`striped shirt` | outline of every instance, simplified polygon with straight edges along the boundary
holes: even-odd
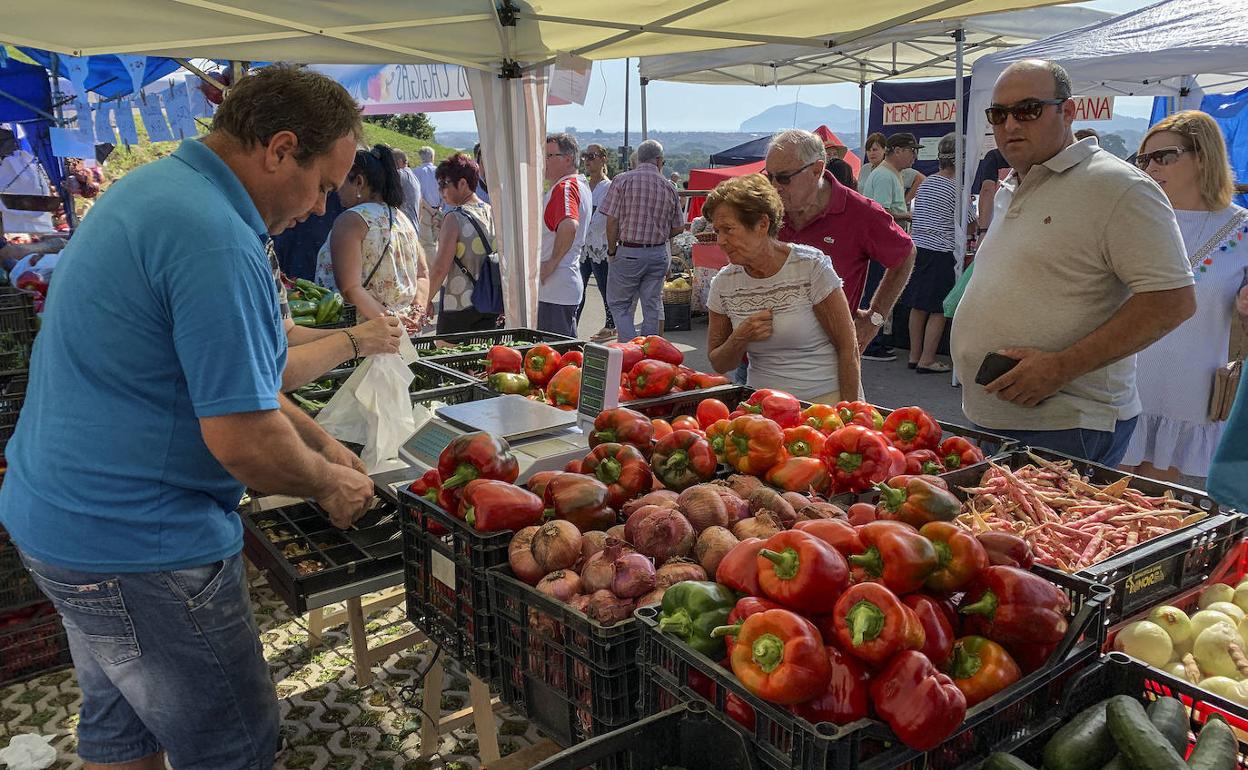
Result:
[[[640,163],[636,169],[615,177],[600,208],[605,215],[616,218],[619,226],[618,237],[621,242],[651,245],[665,244],[670,238],[673,228],[683,228],[684,219],[675,187],[660,172],[657,166],[650,163]]]
[[[916,247],[943,252],[954,251],[954,228],[957,192],[955,181],[951,178],[933,174],[927,177],[918,189],[914,201],[911,237]]]

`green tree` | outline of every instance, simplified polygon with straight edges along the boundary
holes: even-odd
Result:
[[[376,124],[405,135],[429,142],[434,141],[435,126],[431,122],[426,113],[411,113],[407,114],[375,115],[364,116],[364,121]]]

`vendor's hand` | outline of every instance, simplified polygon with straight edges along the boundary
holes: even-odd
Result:
[[[321,449],[320,454],[331,463],[356,470],[361,473],[367,473],[366,467],[361,459],[338,441],[332,439]]]
[[[882,326],[876,326],[871,322],[870,317],[873,311],[869,309],[859,309],[855,311],[855,317],[854,321],[859,350],[862,352],[881,330]]]
[[[766,309],[748,317],[734,330],[733,334],[745,342],[762,341],[770,338],[772,334],[772,323],[773,313],[771,309]]]
[[[1034,407],[1055,393],[1069,381],[1060,354],[1028,348],[1010,348],[999,351],[1002,355],[1019,360],[1019,364],[1011,370],[985,386],[986,391],[997,395],[1000,399],[1025,407]]]
[[[392,316],[382,316],[355,326],[351,331],[355,335],[361,356],[389,353],[397,353],[403,332],[403,326],[397,318]]]
[[[1248,285],[1244,285],[1239,291],[1236,298],[1236,311],[1242,316],[1248,316]]]
[[[366,475],[353,469],[336,464],[328,464],[329,473],[322,483],[324,492],[316,497],[316,501],[329,515],[331,522],[340,529],[346,529],[369,509],[374,496],[374,486],[372,480]]]

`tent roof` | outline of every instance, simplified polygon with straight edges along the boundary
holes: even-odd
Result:
[[[717,166],[738,166],[742,164],[751,164],[764,160],[771,135],[756,138],[711,155],[710,162]],[[847,146],[836,134],[824,125],[820,125],[813,132],[823,140],[825,147],[839,146],[843,147]],[[852,152],[847,152],[845,159],[857,175],[862,161]]]
[[[166,56],[336,64],[449,62],[484,69],[498,69],[505,59],[528,64],[551,62],[556,52],[567,52],[597,60],[729,47],[750,43],[783,43],[816,49],[837,45],[836,34],[861,35],[912,21],[930,21],[1053,4],[1055,0],[897,0],[839,4],[832,14],[811,0],[775,0],[763,4],[750,0],[623,0],[607,3],[576,0],[456,0],[358,0],[352,3],[305,0],[60,0],[55,13],[73,24],[49,24],[46,7],[38,3],[17,3],[7,12],[0,36],[6,42],[73,54],[138,53]]]
[[[0,69],[0,90],[4,95],[0,95],[0,122],[19,122],[45,119],[52,110],[49,81],[47,73],[42,67],[18,61],[10,58]]]
[[[955,33],[960,27],[964,33],[964,60],[969,63],[986,54],[1107,19],[1111,14],[1072,6],[1027,9],[977,16],[962,15],[934,21],[915,22],[884,29],[862,38],[839,43],[829,50],[781,44],[754,45],[722,50],[672,54],[642,58],[640,68],[642,77],[652,80],[715,84],[802,85],[842,81],[858,83],[900,76],[910,78],[954,76]]]

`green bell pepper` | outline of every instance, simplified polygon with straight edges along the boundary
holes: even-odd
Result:
[[[315,316],[317,303],[306,300],[292,299],[288,301],[288,305],[293,316]]]
[[[335,293],[326,294],[317,304],[315,318],[318,325],[335,322],[341,319],[341,313],[343,306],[343,300],[341,294]]]
[[[714,582],[698,581],[685,581],[669,587],[664,594],[660,607],[659,631],[677,636],[691,648],[712,659],[718,661],[725,653],[724,639],[712,636],[712,631],[719,626],[726,624],[729,615],[736,603],[736,595],[729,589]]]
[[[526,375],[522,373],[505,373],[501,372],[488,376],[488,384],[490,388],[502,394],[511,394],[526,395],[530,389],[530,383]]]
[[[292,320],[295,325],[305,327],[311,327],[316,325],[315,317],[310,315],[300,315],[292,317]]]
[[[328,290],[315,284],[308,280],[300,278],[296,280],[295,284],[298,289],[303,292],[306,298],[312,301],[317,301],[325,295],[329,293]]]

